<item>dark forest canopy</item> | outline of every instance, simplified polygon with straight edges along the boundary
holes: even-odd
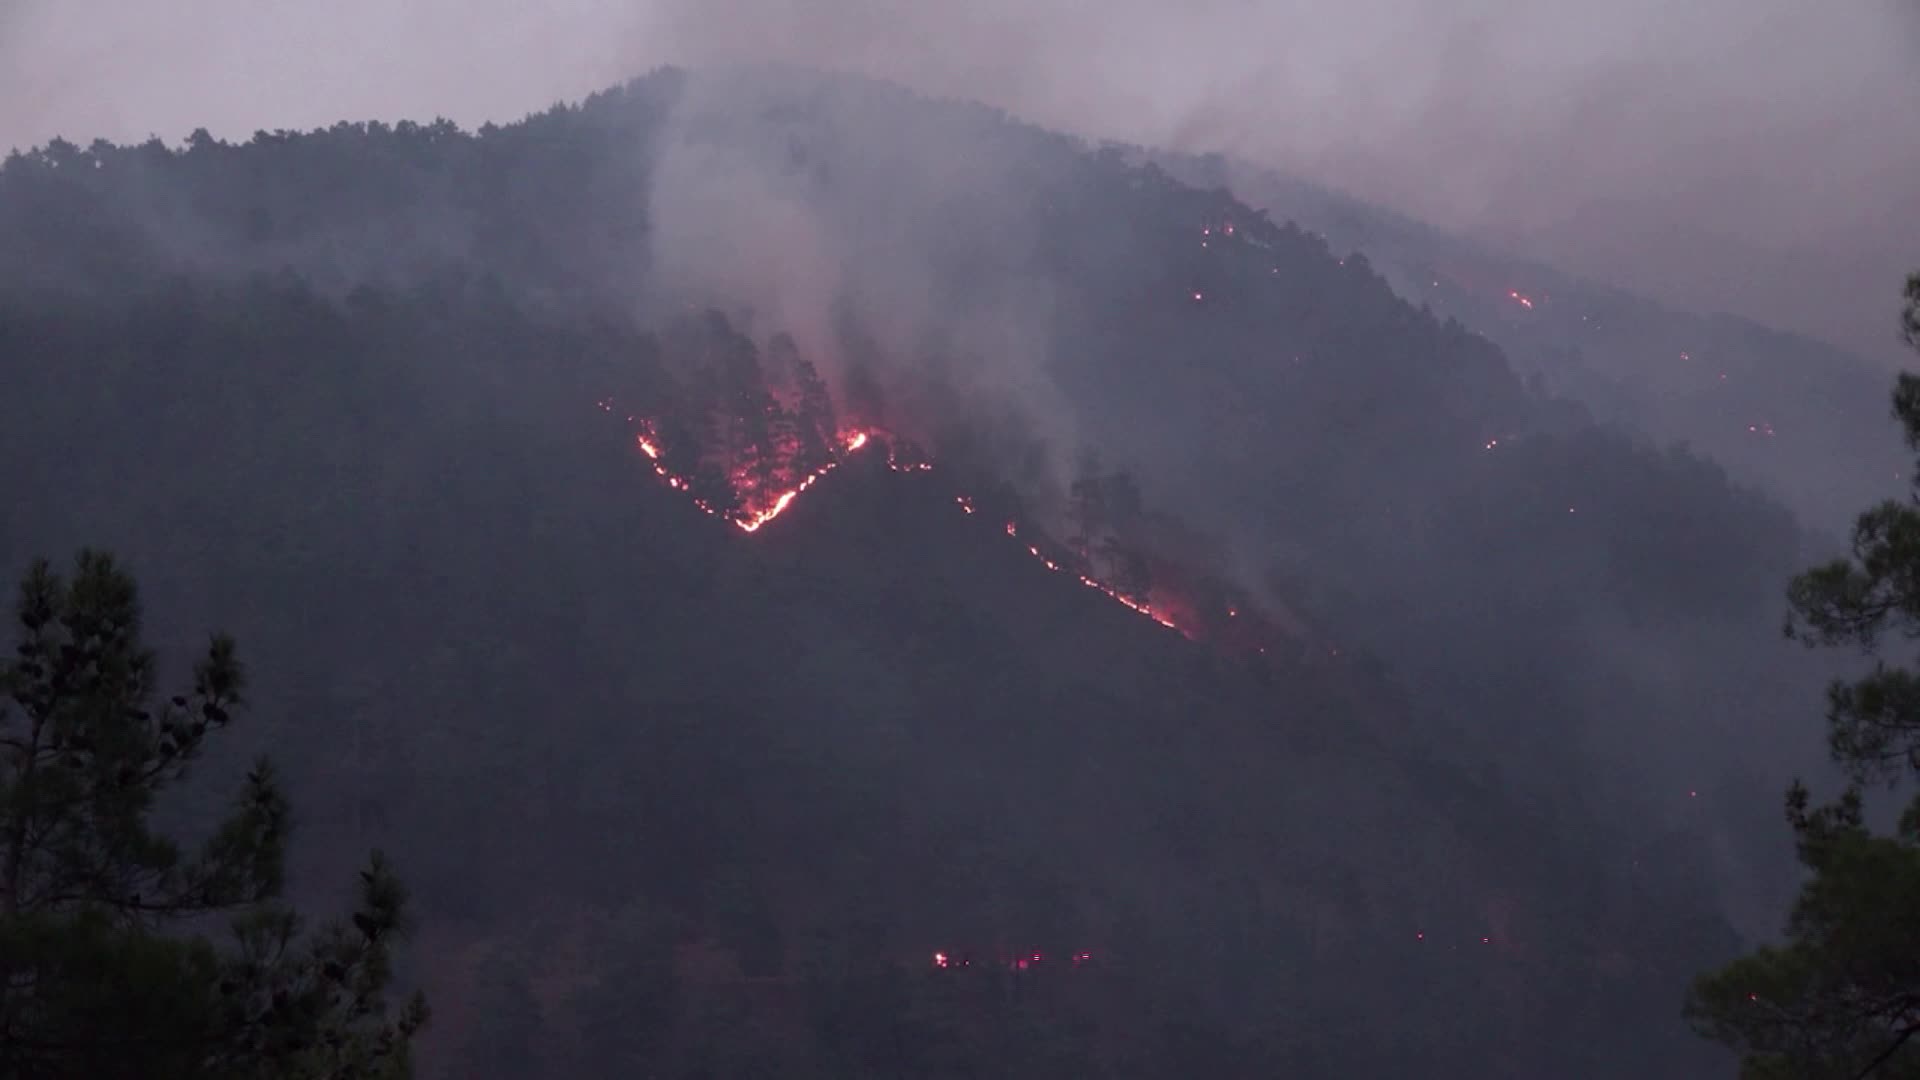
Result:
[[[787,1076],[895,1069],[935,1075],[1015,1060],[1006,1075],[1424,1071],[1429,1075],[1669,1073],[1697,1051],[1671,1008],[1677,979],[1733,951],[1720,890],[1762,881],[1739,792],[1766,784],[1803,675],[1778,650],[1772,596],[1801,552],[1792,517],[1694,454],[1644,445],[1526,387],[1486,339],[1401,301],[1365,262],[1213,193],[982,110],[856,82],[792,75],[699,97],[668,71],[505,127],[357,124],[228,144],[51,146],[9,159],[0,181],[0,450],[9,464],[0,556],[108,544],[185,626],[217,621],[256,645],[284,723],[261,731],[316,814],[316,869],[378,839],[419,878],[422,971],[440,1013],[422,1062],[448,1076],[482,1060],[597,1073],[645,1060],[677,1075],[776,1060]],[[626,416],[694,429],[683,442],[741,447],[867,421],[927,448],[939,471],[901,475],[848,460],[764,534],[747,539],[655,481]],[[1117,579],[1141,570],[1103,541],[1128,538],[1235,587],[1314,647],[1259,661],[1192,644],[1037,566],[990,521],[955,513],[955,484],[1033,519]],[[805,229],[831,293],[817,312],[756,293],[695,295],[692,270],[742,269],[686,245],[716,203],[686,193],[755,167]],[[1100,961],[1028,984],[947,978],[930,954],[1023,949]],[[783,216],[712,238],[787,267]],[[798,383],[803,361],[823,379],[834,421],[800,420]],[[772,482],[809,464],[754,452]],[[1178,589],[1182,578],[1148,570],[1139,591]],[[1091,491],[1134,524],[1089,517]]]
[[[1324,235],[1337,250],[1362,249],[1401,295],[1485,333],[1531,383],[1579,401],[1600,417],[1664,441],[1680,441],[1728,466],[1738,479],[1781,497],[1815,528],[1839,534],[1859,504],[1876,499],[1908,466],[1881,435],[1886,374],[1882,365],[1828,344],[1785,333],[1728,315],[1677,310],[1664,299],[1577,277],[1488,247],[1300,179],[1216,155],[1192,156],[1125,147],[1129,160],[1152,160],[1182,180],[1202,187],[1227,186],[1244,202]]]

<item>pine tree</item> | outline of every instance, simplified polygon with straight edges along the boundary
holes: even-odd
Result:
[[[1147,557],[1118,537],[1109,537],[1103,543],[1102,552],[1107,564],[1107,583],[1116,591],[1141,603],[1146,603],[1152,590],[1152,573]]]
[[[848,367],[845,380],[845,394],[846,410],[850,418],[861,427],[884,427],[886,407],[884,394],[877,379],[870,368],[863,364],[853,364]]]
[[[0,1074],[15,1077],[396,1077],[408,1075],[408,1040],[426,1022],[426,1005],[417,996],[389,1019],[385,995],[392,978],[391,950],[405,928],[405,891],[378,852],[361,876],[360,904],[349,922],[304,935],[299,916],[280,900],[290,811],[268,762],[255,765],[226,817],[191,855],[151,825],[155,799],[182,779],[209,735],[232,722],[245,681],[231,638],[216,636],[194,671],[192,690],[156,703],[155,657],[140,642],[140,608],[134,583],[107,554],[81,552],[71,581],[36,561],[23,581],[17,610],[20,638],[14,659],[0,667],[0,1022]],[[193,931],[223,916],[236,936],[223,948]]]
[[[1685,1010],[1696,1030],[1743,1053],[1743,1076],[1808,1078],[1920,1077],[1920,914],[1920,796],[1911,801],[1892,836],[1877,834],[1866,826],[1861,789],[1871,781],[1895,781],[1920,772],[1920,670],[1877,662],[1871,673],[1855,681],[1835,681],[1829,688],[1829,743],[1833,757],[1851,772],[1854,782],[1836,803],[1813,809],[1808,789],[1796,782],[1786,799],[1800,859],[1811,873],[1790,915],[1784,944],[1760,949],[1696,980]],[[1920,637],[1920,500],[1888,500],[1860,515],[1854,528],[1853,557],[1811,569],[1795,578],[1788,592],[1792,610],[1788,631],[1811,645],[1853,645],[1871,654],[1885,637]],[[1920,452],[1920,375],[1900,375],[1892,404],[1910,448]],[[1902,325],[1909,343],[1920,349],[1920,273],[1908,279]]]
[[[795,364],[799,401],[797,419],[799,445],[795,466],[804,474],[820,469],[832,460],[837,441],[838,429],[833,403],[825,383],[812,363],[801,357]]]
[[[1083,563],[1091,569],[1093,554],[1101,549],[1100,537],[1107,525],[1105,481],[1097,455],[1090,452],[1081,457],[1076,475],[1070,486],[1069,516],[1074,531],[1067,541]]]
[[[777,393],[789,393],[795,388],[800,356],[797,341],[787,332],[777,332],[769,338],[765,351],[765,371],[768,387]]]

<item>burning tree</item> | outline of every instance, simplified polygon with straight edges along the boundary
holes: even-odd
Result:
[[[833,459],[838,427],[832,400],[825,383],[812,363],[803,357],[796,359],[794,366],[798,401],[795,422],[798,443],[795,453],[795,468],[803,474],[809,474],[823,467]]]
[[[1083,456],[1071,487],[1068,513],[1074,532],[1067,541],[1089,571],[1110,584],[1115,591],[1144,603],[1154,583],[1150,559],[1144,548],[1141,528],[1145,518],[1144,501],[1135,478],[1125,471],[1104,472],[1097,455],[1090,453]]]
[[[1098,455],[1089,451],[1081,456],[1075,478],[1070,484],[1068,516],[1074,531],[1066,540],[1085,565],[1091,567],[1092,555],[1098,544],[1098,536],[1107,526],[1105,483]]]

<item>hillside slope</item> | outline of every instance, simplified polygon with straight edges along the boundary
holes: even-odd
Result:
[[[1137,152],[1190,184],[1227,187],[1247,203],[1315,231],[1336,251],[1364,251],[1402,297],[1460,321],[1499,345],[1521,374],[1540,379],[1545,388],[1586,404],[1599,417],[1639,430],[1661,442],[1686,444],[1726,466],[1739,480],[1775,494],[1820,531],[1840,533],[1859,506],[1876,501],[1907,473],[1910,464],[1885,435],[1889,373],[1845,349],[1730,316],[1686,311],[1622,288],[1564,274],[1537,262],[1516,258],[1288,176],[1225,160]],[[1891,310],[1896,281],[1887,283]]]
[[[965,1062],[1097,1055],[1094,1021],[1139,1034],[1107,1071],[1162,1076],[1198,1053],[1319,1070],[1689,1075],[1697,1053],[1670,1006],[1686,973],[1732,948],[1722,922],[1773,910],[1786,861],[1770,809],[1784,762],[1804,760],[1818,672],[1779,643],[1773,596],[1801,553],[1792,515],[1692,454],[1655,449],[1527,386],[1486,339],[1405,304],[1367,264],[1233,200],[981,109],[803,72],[703,81],[669,71],[505,128],[353,125],[232,145],[49,147],[0,169],[0,364],[0,446],[11,466],[0,537],[11,560],[91,541],[126,550],[180,643],[225,624],[262,659],[259,695],[282,719],[258,734],[294,758],[326,852],[375,836],[404,853],[429,898],[430,973],[451,993],[443,1066],[514,1052],[551,1063],[621,1045],[617,986],[644,982],[658,1021],[632,1053],[711,1067],[735,1008],[765,1020],[785,1071],[901,1068],[920,1024],[958,1024],[937,1042]],[[630,424],[659,423],[698,467],[791,468],[765,454],[768,388],[802,359],[818,365],[841,417],[927,448],[933,473],[861,472],[857,454],[751,537],[701,511],[655,476]],[[1119,988],[1084,1015],[934,1009],[896,985],[935,949],[1024,949],[1113,951]],[[1220,578],[1304,646],[1262,659],[1192,643],[1036,562],[990,514],[958,514],[956,494],[992,499],[1059,541],[1098,532],[1107,573],[1144,558],[1151,606],[1220,616]],[[757,957],[724,994],[657,957],[677,941]],[[497,1016],[524,1017],[517,1050],[479,1040]]]
[[[42,304],[0,318],[0,356],[9,356],[7,560],[90,541],[125,551],[147,584],[159,642],[188,643],[207,624],[238,633],[257,674],[252,739],[291,765],[314,863],[344,859],[367,841],[391,846],[423,895],[419,974],[449,1002],[429,1060],[456,1075],[500,1025],[518,1026],[532,1068],[610,1067],[612,1050],[578,1028],[598,1007],[592,981],[665,939],[716,944],[754,970],[816,980],[789,986],[793,1007],[829,1008],[907,978],[850,1030],[814,1022],[782,1035],[780,1005],[749,1010],[785,1076],[858,1067],[938,1075],[938,1060],[1009,1062],[1007,1074],[1046,1075],[1095,1051],[1036,1004],[989,1023],[966,983],[936,983],[926,956],[1020,949],[1098,957],[1080,984],[1097,1033],[1129,1030],[1130,1051],[1103,1066],[1110,1075],[1269,1075],[1274,1061],[1319,1068],[1553,1069],[1561,1075],[1618,1075],[1619,1056],[1597,1054],[1610,1024],[1663,1030],[1647,996],[1717,949],[1703,884],[1669,876],[1625,890],[1596,869],[1594,847],[1553,857],[1559,835],[1595,835],[1599,823],[1515,802],[1492,775],[1443,759],[1391,691],[1347,665],[1230,658],[1048,571],[992,521],[958,512],[944,472],[894,472],[858,453],[758,535],[744,536],[656,481],[618,423],[593,408],[587,388],[616,380],[637,401],[657,377],[647,339],[610,336],[583,355],[565,331],[472,288],[362,297],[346,307],[285,283],[238,290],[183,286],[123,311],[89,302],[69,321]],[[657,1036],[689,1070],[720,1051],[697,1017],[732,1000],[729,984],[686,974],[659,991],[672,1004]],[[960,993],[946,1036],[894,1050],[932,993]],[[527,1018],[476,991],[512,973],[552,999]],[[1671,1025],[1643,1045],[1649,1066],[1689,1049]],[[1595,1055],[1569,1060],[1567,1017],[1578,1015]],[[599,942],[582,959],[566,950],[582,933]],[[480,948],[482,978],[455,962]]]

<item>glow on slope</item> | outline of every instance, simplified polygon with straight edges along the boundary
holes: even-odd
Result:
[[[799,496],[840,464],[837,459],[817,469],[792,488],[782,492],[764,509],[751,513],[725,513],[697,496],[691,497],[694,504],[704,512],[728,521],[744,532],[753,533],[785,511]],[[1082,585],[1100,592],[1129,609],[1150,619],[1162,626],[1185,633],[1181,628],[1146,604],[1139,602],[1091,576],[1076,573],[1075,577]],[[663,461],[661,448],[649,425],[643,424],[643,431],[636,436],[636,443],[650,461],[655,472],[673,489],[691,494],[690,482],[668,471]],[[870,443],[869,432],[857,431],[841,434],[842,448],[848,454],[858,452]],[[904,465],[889,453],[888,468],[897,472],[930,472],[934,466],[926,460]],[[1026,549],[1050,571],[1065,572],[1067,568],[1042,554],[1037,546],[1029,545]],[[969,496],[957,495],[954,501],[966,515],[977,512]],[[1016,523],[1010,521],[1005,524],[1005,534],[1012,538],[1018,532]]]
[[[724,513],[702,499],[694,497],[694,504],[708,514],[725,519],[746,533],[753,533],[784,512],[798,496],[839,465],[837,460],[828,463],[810,474],[794,487],[780,493],[768,507],[753,513]],[[652,461],[655,472],[676,490],[691,492],[687,481],[670,473],[664,465],[660,447],[645,430],[635,438],[644,454]],[[863,431],[842,436],[844,450],[849,453],[855,452],[867,445],[868,437]]]

